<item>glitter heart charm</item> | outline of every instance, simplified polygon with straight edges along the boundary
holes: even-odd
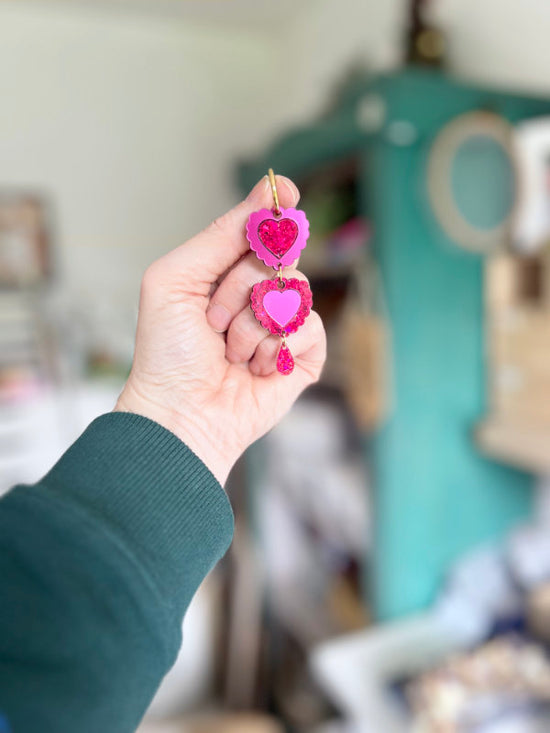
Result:
[[[296,278],[283,278],[283,268],[294,263],[306,245],[309,234],[309,223],[303,211],[292,208],[282,208],[279,203],[275,174],[271,168],[267,171],[273,197],[273,209],[265,208],[251,214],[246,225],[246,235],[251,248],[262,262],[278,271],[277,277],[272,280],[264,280],[254,285],[250,297],[251,307],[256,318],[264,328],[272,334],[279,335],[282,339],[276,362],[277,371],[286,376],[293,371],[295,363],[286,341],[287,334],[296,332],[310,313],[312,305],[312,294],[307,282]]]
[[[251,294],[251,307],[257,320],[271,333],[283,336],[296,332],[310,313],[312,305],[312,294],[307,282],[296,278],[287,279],[283,277],[270,280],[264,280],[254,285]]]
[[[293,208],[278,208],[272,209],[262,209],[251,214],[246,227],[246,235],[251,248],[266,265],[275,269],[291,265],[298,257],[306,245],[309,234],[309,223],[303,211]]]

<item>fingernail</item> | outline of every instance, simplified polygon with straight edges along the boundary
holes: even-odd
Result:
[[[206,315],[208,323],[216,332],[225,332],[229,326],[231,319],[231,314],[222,304],[214,304],[207,309]]]
[[[267,175],[262,177],[258,183],[254,186],[245,199],[248,201],[264,195],[267,190],[268,190],[270,185]]]
[[[279,176],[280,183],[284,183],[291,193],[293,200],[293,204],[299,203],[300,195],[299,190],[292,180],[284,176]]]

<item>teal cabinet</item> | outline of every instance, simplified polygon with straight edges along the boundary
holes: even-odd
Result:
[[[299,181],[322,167],[352,155],[359,160],[360,207],[372,223],[374,234],[373,250],[381,275],[387,301],[392,341],[393,396],[391,413],[382,428],[367,440],[374,479],[374,551],[368,562],[368,598],[380,620],[421,610],[432,602],[452,562],[471,547],[501,537],[513,524],[529,516],[532,500],[532,476],[483,458],[473,441],[472,429],[486,412],[486,384],[484,349],[483,257],[453,244],[439,226],[428,203],[426,176],[428,152],[441,127],[458,115],[475,110],[490,110],[513,122],[550,113],[550,102],[468,86],[429,71],[405,70],[394,75],[359,82],[346,91],[333,114],[309,128],[289,133],[255,162],[239,167],[239,182],[244,191],[270,167]]]

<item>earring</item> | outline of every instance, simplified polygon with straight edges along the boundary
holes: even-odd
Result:
[[[272,209],[262,209],[251,214],[246,225],[246,236],[252,250],[263,263],[278,271],[273,280],[267,279],[255,284],[252,289],[250,300],[253,313],[262,326],[273,334],[280,335],[282,340],[277,359],[277,369],[281,374],[288,375],[294,370],[294,360],[286,341],[288,334],[296,332],[310,313],[312,305],[312,294],[307,282],[294,278],[286,279],[283,275],[283,267],[290,265],[296,260],[306,245],[309,234],[309,223],[303,211],[292,208],[280,208],[274,173],[270,167],[268,173],[272,191],[274,204]]]

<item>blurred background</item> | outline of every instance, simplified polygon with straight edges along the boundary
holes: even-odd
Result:
[[[338,0],[278,0],[2,0],[0,12],[0,490],[39,478],[94,417],[111,409],[131,365],[140,278],[148,263],[188,238],[237,201],[271,167],[297,181],[312,233],[300,266],[311,280],[315,304],[328,326],[329,357],[322,381],[307,392],[281,424],[251,449],[233,471],[228,488],[237,519],[233,548],[200,589],[185,620],[182,653],[151,706],[139,733],[482,733],[550,732],[550,95],[550,6],[543,0]]]

